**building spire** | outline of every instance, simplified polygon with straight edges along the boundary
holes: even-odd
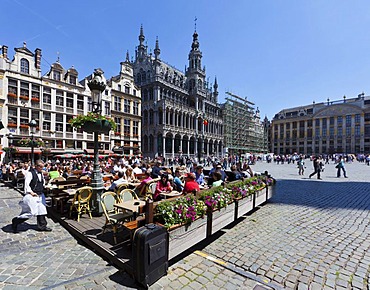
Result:
[[[197,23],[197,18],[195,15],[194,24],[194,30],[196,33],[196,28],[197,24],[196,21]]]
[[[141,24],[140,30],[140,34],[138,38],[139,40],[139,45],[137,49],[137,57],[142,60],[145,55],[146,57],[147,52],[147,48],[144,43],[145,42],[145,38],[143,30],[143,25]]]
[[[126,56],[126,62],[127,62],[131,61],[129,59],[129,52],[127,49]]]
[[[156,38],[156,42],[154,51],[155,59],[159,59],[160,51],[159,45],[158,36]]]
[[[143,30],[143,26],[141,23],[140,32],[139,38],[140,46],[143,45],[144,45],[145,38]]]

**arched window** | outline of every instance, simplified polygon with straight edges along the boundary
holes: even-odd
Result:
[[[21,70],[22,73],[26,73],[29,74],[29,61],[26,59],[22,58],[20,62],[20,66]]]

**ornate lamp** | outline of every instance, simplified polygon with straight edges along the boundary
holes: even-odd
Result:
[[[100,199],[101,201],[101,196],[104,190],[103,182],[101,174],[99,159],[99,138],[98,140],[99,133],[94,131],[94,164],[91,183],[91,187],[93,188],[93,209],[94,213],[100,214],[103,212],[101,206]],[[92,99],[92,110],[94,113],[101,114],[102,100],[102,93],[105,89],[106,85],[103,80],[102,75],[103,72],[99,69],[95,69],[93,74],[93,78],[88,83],[88,87],[90,88]]]

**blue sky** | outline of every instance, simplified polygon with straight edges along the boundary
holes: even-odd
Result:
[[[197,28],[203,60],[210,83],[217,76],[221,103],[227,96],[224,91],[229,91],[254,102],[261,112],[261,116],[271,118],[281,109],[330,100],[354,97],[361,93],[370,94],[370,1],[318,0],[263,0],[207,1],[203,0],[165,1],[74,0],[54,1],[28,0],[1,0],[0,44],[9,46],[9,55],[13,57],[14,47],[21,47],[25,40],[30,51],[42,48],[42,73],[46,73],[59,54],[61,64],[67,69],[73,65],[78,71],[80,79],[88,75],[97,67],[102,68],[107,78],[118,74],[120,61],[124,61],[127,49],[132,57],[138,42],[139,29],[142,23],[148,47],[154,50],[155,40],[158,35],[162,60],[184,71],[194,32],[194,18],[197,17]]]

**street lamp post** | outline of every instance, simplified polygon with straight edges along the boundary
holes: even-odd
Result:
[[[9,146],[9,160],[11,164],[12,162],[12,156],[13,144],[13,140],[14,138],[12,134],[10,133],[8,134]]]
[[[37,123],[33,118],[29,123],[31,138],[31,167],[33,167],[34,163],[34,135],[36,132]]]
[[[99,159],[99,147],[98,132],[94,132],[94,164],[91,183],[91,187],[93,188],[93,212],[100,214],[103,212],[101,206],[100,200],[102,194],[104,190],[103,182],[101,174]],[[92,99],[92,110],[94,113],[101,114],[101,94],[105,89],[106,85],[103,80],[101,76],[102,72],[95,69],[92,80],[88,82],[88,87],[90,88]]]

